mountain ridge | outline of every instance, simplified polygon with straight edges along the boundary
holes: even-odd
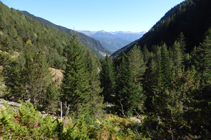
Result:
[[[36,16],[26,11],[21,11],[24,15],[36,20],[49,26],[59,30],[63,32],[67,33],[72,36],[73,36],[75,32],[76,33],[79,40],[80,41],[93,52],[99,57],[100,57],[104,56],[99,52],[107,53],[105,54],[111,54],[111,52],[104,47],[101,43],[93,38],[90,37],[84,34],[67,28],[60,25],[57,25],[43,18],[39,17]]]
[[[84,35],[93,36],[100,37],[94,34],[98,34],[102,33],[106,34],[110,34],[112,36],[107,38],[119,38],[124,40],[133,41],[142,37],[146,32],[146,31],[137,32],[127,31],[106,31],[102,30],[98,31],[84,30],[78,30],[76,31],[86,34]],[[125,35],[132,36],[131,38],[133,39],[126,39],[123,37],[121,36]]]
[[[198,46],[203,40],[205,34],[211,26],[211,11],[210,7],[211,5],[211,1],[207,0],[187,0],[177,5],[164,14],[164,15],[146,34],[141,38],[125,46],[114,53],[113,52],[112,56],[121,55],[122,52],[126,52],[125,53],[129,52],[131,48],[136,45],[143,47],[146,45],[148,49],[148,50],[152,51],[152,46],[158,45],[162,45],[165,42],[167,46],[172,46],[175,40],[177,40],[181,33],[184,35],[186,44],[186,52],[190,52],[193,48],[194,46]]]
[[[138,39],[142,37],[145,32],[145,31],[140,32],[122,31],[106,31],[102,30],[98,31],[80,30],[77,31],[85,34],[93,38],[94,38],[102,43],[104,47],[105,47],[112,52],[114,52],[126,45],[127,45],[133,41]]]

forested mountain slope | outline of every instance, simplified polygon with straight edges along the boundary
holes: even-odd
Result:
[[[34,19],[49,26],[59,30],[63,32],[67,33],[72,36],[73,36],[74,33],[76,33],[79,40],[80,41],[92,51],[98,56],[101,57],[103,56],[99,53],[99,51],[103,52],[107,54],[111,54],[111,52],[104,47],[100,42],[82,33],[80,33],[78,32],[64,27],[54,24],[51,22],[45,19],[38,17],[35,16],[26,11],[21,11],[24,15]]]
[[[45,26],[44,24],[37,21],[27,16],[25,16],[19,11],[11,8],[11,9],[6,6],[2,3],[0,1],[0,50],[13,53],[11,52],[15,51],[18,52],[22,52],[27,44],[31,46],[33,51],[30,53],[36,53],[40,50],[42,50],[47,58],[47,60],[51,67],[57,68],[60,69],[64,69],[64,63],[66,55],[66,47],[68,43],[71,39],[72,37],[68,34],[64,32],[62,32],[54,28],[49,26]],[[79,45],[84,51],[88,51],[88,48],[82,44],[80,41]],[[92,57],[93,56],[97,58],[93,53]]]
[[[186,52],[190,52],[193,48],[194,46],[198,46],[200,42],[202,42],[204,38],[205,33],[211,26],[211,1],[209,0],[187,0],[176,6],[166,13],[164,17],[153,26],[150,31],[145,34],[141,39],[135,41],[119,50],[113,54],[112,55],[112,56],[119,55],[124,51],[126,53],[136,44],[141,46],[142,48],[145,44],[149,50],[152,50],[152,46],[155,45],[160,45],[164,43],[165,42],[168,46],[172,46],[174,42],[178,37],[181,32],[184,34],[186,43]]]

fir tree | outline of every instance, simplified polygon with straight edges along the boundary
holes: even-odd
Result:
[[[61,98],[62,102],[68,102],[66,103],[70,105],[71,112],[72,111],[76,113],[81,110],[84,105],[87,104],[90,98],[90,88],[89,83],[88,74],[86,70],[83,56],[83,52],[82,51],[80,47],[79,49],[78,43],[79,43],[77,39],[76,40],[76,35],[74,35],[68,46],[66,68],[64,72],[64,76],[61,89],[62,95],[61,93]]]
[[[186,46],[185,37],[183,33],[181,31],[179,38],[178,37],[177,42],[179,42],[182,55],[183,54],[184,54],[186,50]]]
[[[148,50],[146,44],[143,49],[144,61],[146,63],[147,63],[150,57],[150,52]]]
[[[156,70],[156,66],[154,58],[154,55],[151,51],[150,56],[147,64],[147,68],[144,75],[143,84],[143,89],[144,93],[146,96],[147,97],[145,103],[145,107],[147,111],[147,112],[151,112],[153,109],[152,103],[153,97],[153,96],[157,94],[155,93],[156,79],[155,74]]]
[[[109,55],[106,55],[105,60],[102,61],[102,64],[100,74],[101,88],[102,86],[103,90],[101,94],[102,95],[104,96],[104,102],[107,102],[112,103],[113,99],[113,98],[115,95],[115,78],[113,62],[108,56]]]
[[[161,64],[162,78],[162,82],[164,87],[168,87],[169,82],[170,84],[171,74],[171,66],[170,62],[171,64],[170,60],[171,61],[169,56],[169,52],[168,52],[166,44],[164,44],[163,46],[162,44],[161,51]]]
[[[24,101],[29,100],[33,103],[34,106],[40,109],[42,108],[46,99],[46,94],[47,88],[52,81],[52,76],[44,54],[41,51],[37,53],[33,56],[30,52],[31,51],[29,47],[27,45],[24,52],[19,56],[23,61],[24,62],[20,63],[13,61],[9,66],[5,67],[4,72],[5,70],[5,84],[8,88],[12,95],[13,96],[14,96],[16,100],[20,100]],[[51,101],[53,102],[57,99],[53,100]],[[54,93],[57,94],[59,93]]]
[[[144,62],[142,53],[140,49],[140,47],[134,46],[131,50],[127,55],[128,55],[129,64],[131,68],[133,75],[133,81],[137,84],[141,84],[142,78],[143,75],[146,69],[145,63]]]
[[[53,81],[48,85],[43,98],[44,100],[42,104],[43,104],[43,111],[44,109],[47,113],[54,114],[56,113],[56,109],[57,109],[59,102],[58,104],[59,98],[59,87],[55,86],[57,85],[57,80],[55,81]]]
[[[144,106],[145,96],[143,94],[143,76],[145,72],[146,68],[146,67],[145,63],[143,59],[144,59],[144,55],[143,57],[140,47],[134,46],[128,54],[128,62],[130,63],[128,63],[131,70],[133,79],[133,83],[138,87],[139,97],[138,97],[140,102],[139,102],[138,106],[139,110],[142,110],[142,112],[144,107],[143,104]]]
[[[100,86],[100,79],[99,72],[100,74],[99,67],[96,63],[96,61],[92,56],[90,51],[87,51],[86,54],[86,60],[85,65],[86,63],[86,69],[88,73],[88,77],[90,89],[90,99],[88,105],[89,103],[90,109],[90,114],[97,116],[103,115],[102,114],[102,108],[104,107],[103,102],[103,97],[99,95],[103,90]]]
[[[47,61],[44,54],[40,51],[32,58],[29,53],[29,52],[26,51],[25,54],[25,66],[23,70],[23,82],[24,86],[26,89],[26,94],[30,96],[29,97],[34,106],[37,107],[37,105],[42,104],[43,104],[43,100],[45,100],[44,95],[45,97],[45,92],[47,88],[47,87],[52,80],[52,76],[49,69],[49,64],[48,66]]]
[[[116,89],[115,104],[118,112],[121,113],[122,111],[122,106],[127,115],[132,115],[134,110],[134,109],[138,108],[138,105],[140,101],[140,90],[139,92],[138,87],[133,81],[133,76],[132,71],[130,67],[127,59],[127,57],[124,53],[122,56],[122,61],[119,67],[118,66],[118,71],[116,81]],[[140,109],[142,109],[141,107]]]
[[[173,69],[177,69],[177,70],[181,68],[183,61],[183,55],[180,43],[176,41],[173,46],[173,54],[172,58],[173,64]]]
[[[197,71],[197,73],[195,77],[195,81],[199,81],[199,87],[192,92],[191,97],[191,101],[189,105],[190,110],[188,115],[194,116],[191,118],[187,117],[186,119],[190,122],[192,128],[195,128],[191,130],[191,131],[197,135],[202,137],[204,139],[210,139],[211,137],[211,133],[210,135],[209,131],[211,128],[209,124],[211,123],[210,114],[211,105],[210,100],[211,100],[210,91],[211,91],[210,87],[211,81],[210,83],[211,77],[211,49],[211,30],[209,30],[207,35],[204,41],[198,48],[193,51],[192,56],[192,64],[194,64]]]

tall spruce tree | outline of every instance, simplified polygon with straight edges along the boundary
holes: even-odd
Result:
[[[8,64],[10,65],[5,65],[3,68],[4,81],[6,86],[7,86],[7,91],[11,93],[11,95],[15,97],[15,99],[20,100],[24,100],[24,93],[22,89],[23,87],[21,83],[22,83],[22,78],[23,78],[21,73],[20,72],[19,66],[17,62],[13,61],[12,61]]]
[[[148,60],[147,67],[147,68],[144,75],[143,84],[143,89],[145,96],[146,94],[146,99],[145,104],[146,112],[152,112],[154,108],[152,105],[152,101],[155,94],[156,95],[155,91],[156,81],[155,73],[156,71],[156,66],[154,58],[154,55],[151,51],[150,56]]]
[[[138,109],[143,111],[144,109],[144,105],[145,97],[143,93],[143,76],[145,72],[146,68],[146,66],[144,60],[144,56],[142,54],[140,47],[134,46],[128,54],[128,63],[131,70],[133,79],[133,83],[138,87],[139,96],[138,99],[139,97]]]
[[[144,60],[143,60],[144,58],[140,49],[140,47],[134,46],[131,50],[127,55],[128,55],[128,58],[129,64],[131,68],[133,76],[133,81],[137,84],[141,84],[141,83],[143,79],[143,77],[142,77],[146,69],[146,66]]]
[[[173,62],[173,69],[177,69],[177,70],[181,68],[184,60],[183,55],[184,55],[182,49],[181,48],[181,44],[177,41],[175,41],[173,47],[172,51],[173,50],[172,60]]]
[[[161,64],[162,82],[164,87],[168,86],[166,87],[168,87],[169,82],[170,84],[171,76],[171,63],[170,65],[171,61],[169,56],[169,52],[167,48],[166,44],[163,44],[161,47]]]
[[[81,49],[79,46],[79,42],[76,38],[76,35],[74,35],[72,39],[68,45],[67,53],[67,57],[66,68],[64,72],[64,76],[61,88],[61,98],[62,102],[68,102],[66,103],[70,105],[70,111],[75,112],[76,114],[83,109],[83,108],[88,102],[90,98],[90,90],[88,74],[86,70],[85,63],[82,50]]]
[[[138,85],[136,85],[133,81],[133,74],[131,68],[130,68],[127,56],[123,53],[122,57],[122,61],[119,67],[118,66],[118,71],[116,81],[116,90],[115,103],[117,111],[118,112],[121,114],[123,109],[125,113],[126,111],[126,115],[131,115],[134,113],[134,109],[137,109],[140,101],[139,95],[140,97],[140,92],[138,89]]]
[[[211,135],[209,131],[211,128],[209,124],[211,123],[210,115],[211,104],[210,99],[211,101],[211,93],[210,95],[211,89],[211,39],[211,29],[209,29],[208,34],[205,39],[203,43],[195,50],[193,51],[192,56],[192,64],[194,64],[197,71],[197,73],[195,77],[195,81],[199,81],[199,87],[198,89],[193,91],[191,97],[191,102],[189,107],[192,108],[189,115],[193,116],[195,117],[189,118],[187,117],[191,125],[192,129],[192,133],[194,133],[199,136],[203,139],[210,139]]]
[[[90,99],[88,104],[90,105],[90,114],[95,115],[97,117],[101,115],[102,115],[102,110],[104,106],[103,103],[103,98],[100,94],[103,90],[100,86],[100,79],[99,72],[100,74],[99,67],[93,57],[90,51],[87,51],[86,54],[86,59],[85,63],[86,65],[86,69],[88,73],[88,77],[90,89]]]
[[[103,89],[102,93],[100,94],[104,96],[104,102],[107,102],[112,103],[113,101],[113,99],[115,95],[115,78],[113,62],[111,58],[110,59],[108,55],[106,55],[105,59],[102,61],[100,75],[101,86]]]
[[[144,58],[144,62],[147,63],[150,57],[150,52],[148,50],[146,45],[145,45],[142,52],[143,52]]]

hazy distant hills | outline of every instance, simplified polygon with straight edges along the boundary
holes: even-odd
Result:
[[[187,0],[177,5],[171,9],[152,27],[150,31],[149,31],[140,39],[135,41],[113,53],[112,56],[121,55],[122,52],[126,52],[125,53],[129,52],[132,47],[136,44],[142,47],[146,45],[151,52],[153,44],[154,45],[161,45],[165,42],[167,46],[172,46],[175,40],[177,40],[181,32],[184,34],[186,45],[186,52],[190,52],[193,48],[194,46],[198,46],[203,40],[208,29],[211,28],[211,0]]]
[[[114,32],[100,31],[95,31],[79,30],[78,32],[84,33],[85,34],[100,41],[103,45],[105,47],[112,52],[114,52],[126,45],[130,44],[129,43],[142,37],[145,32],[130,32],[118,31]]]
[[[94,38],[97,40],[98,40],[102,43],[104,47],[108,49],[109,51],[114,52],[126,45],[130,43],[132,41],[125,40],[118,38],[107,38],[93,37]]]
[[[62,26],[57,25],[45,19],[38,17],[35,16],[26,11],[21,11],[23,14],[36,20],[42,23],[44,23],[44,24],[57,29],[63,32],[67,33],[72,36],[74,33],[75,32],[77,33],[77,36],[80,41],[93,52],[99,57],[100,57],[104,56],[101,54],[111,54],[111,52],[104,47],[100,42],[82,33],[80,33],[70,29],[66,28]]]

